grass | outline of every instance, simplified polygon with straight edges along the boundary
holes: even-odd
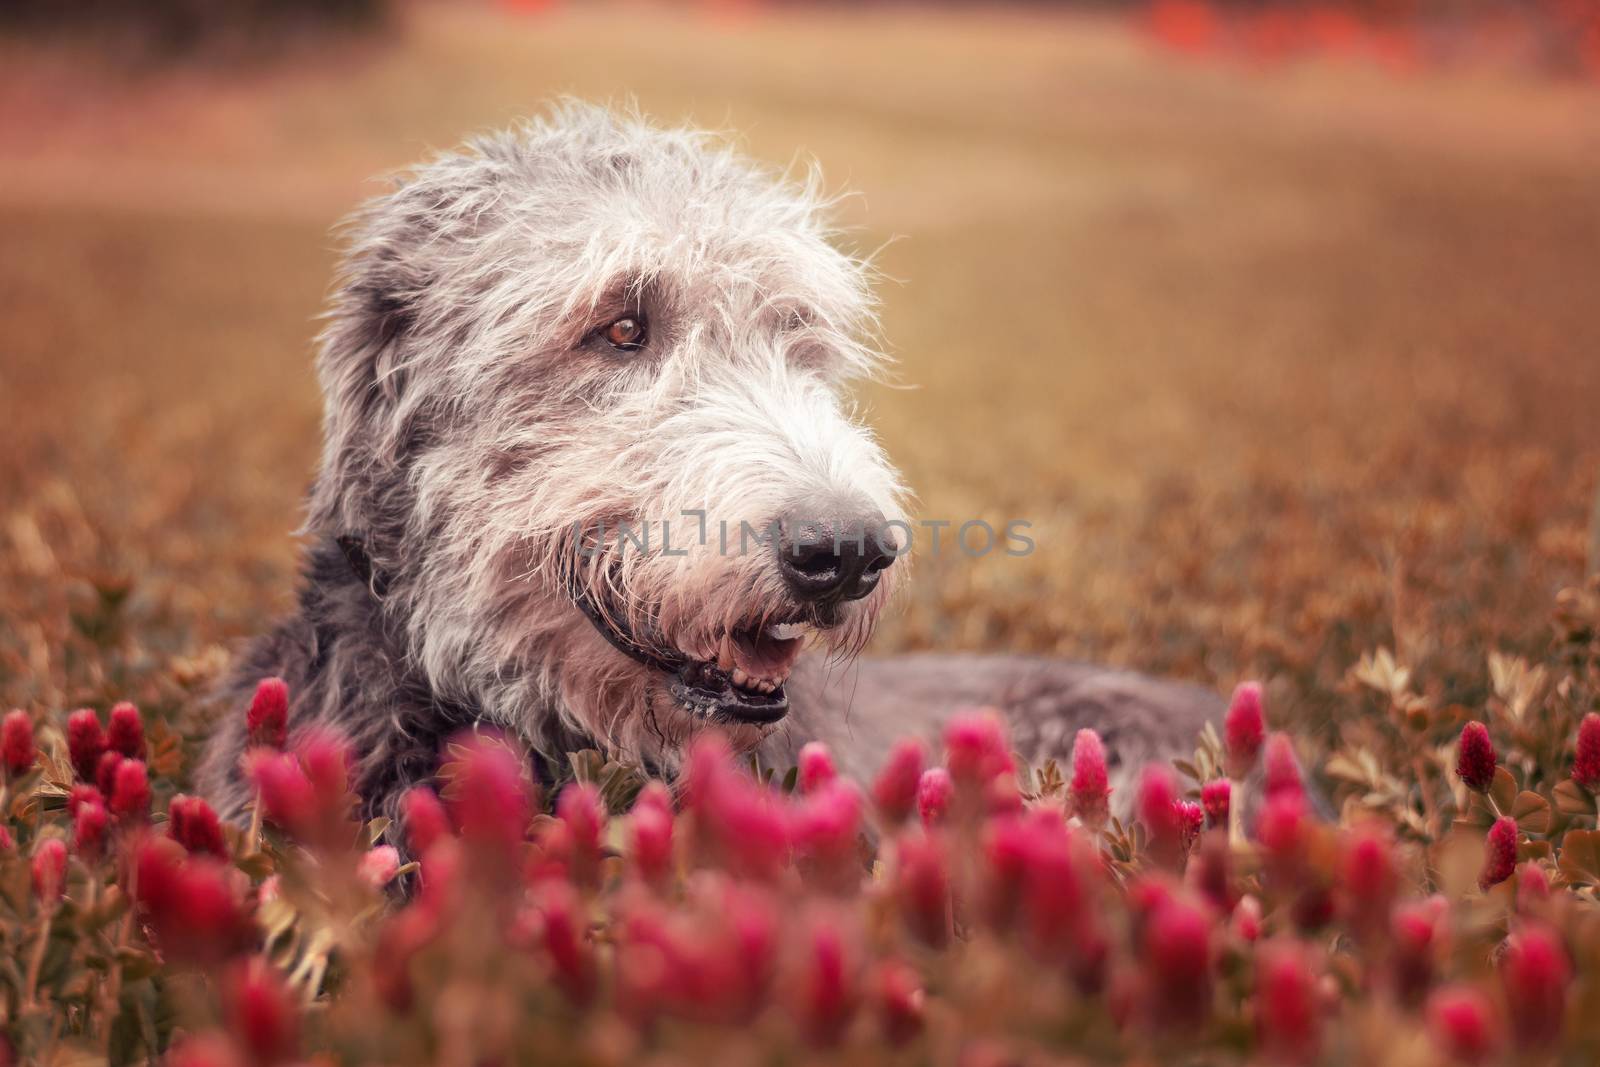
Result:
[[[900,359],[899,384],[865,389],[862,401],[930,517],[1032,520],[1039,550],[1027,559],[929,561],[874,648],[1039,649],[1228,685],[1246,674],[1272,678],[1278,713],[1319,717],[1362,650],[1392,646],[1440,702],[1482,699],[1487,651],[1541,646],[1554,593],[1583,574],[1600,462],[1600,329],[1592,294],[1600,262],[1600,123],[1591,90],[1441,76],[1407,81],[1346,67],[1251,71],[1177,62],[1108,23],[1027,12],[826,11],[719,20],[628,5],[517,21],[484,11],[414,7],[385,40],[247,69],[93,70],[77,55],[7,50],[0,61],[0,325],[0,702],[56,708],[129,696],[156,710],[185,709],[232,645],[290,602],[299,499],[317,453],[318,413],[308,345],[335,251],[328,227],[369,189],[365,178],[532,109],[556,92],[638,101],[650,113],[737,130],[750,151],[779,163],[814,155],[836,185],[860,191],[842,207],[855,244],[882,252],[885,337]]]

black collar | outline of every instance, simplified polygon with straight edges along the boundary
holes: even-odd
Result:
[[[621,627],[603,611],[586,586],[579,580],[575,567],[567,571],[568,594],[574,603],[596,629],[614,648],[638,662],[670,674],[676,673],[688,664],[688,658],[680,654],[668,653],[648,646],[638,640],[631,631]]]

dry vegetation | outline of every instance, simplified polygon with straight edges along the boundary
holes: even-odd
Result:
[[[183,708],[227,646],[287,603],[296,555],[291,533],[319,434],[308,343],[334,252],[328,227],[364,193],[366,177],[533,109],[555,92],[638,100],[649,112],[738,130],[751,150],[780,164],[804,150],[859,196],[843,206],[861,248],[882,248],[886,331],[907,388],[873,387],[863,399],[930,517],[1029,518],[1039,529],[1033,558],[923,562],[915,590],[875,646],[1052,650],[1227,685],[1248,674],[1273,679],[1274,711],[1320,719],[1362,651],[1393,646],[1437,706],[1484,701],[1488,651],[1541,649],[1555,592],[1582,575],[1600,457],[1600,323],[1592,304],[1600,250],[1600,120],[1592,89],[1453,79],[1410,81],[1348,67],[1256,72],[1175,61],[1109,26],[1020,13],[778,13],[724,23],[629,6],[509,22],[482,11],[411,10],[384,41],[272,67],[113,73],[75,56],[13,49],[0,57],[0,324],[0,704],[59,709],[128,696],[156,713]]]
[[[266,65],[99,71],[71,52],[0,51],[0,712],[0,813],[0,1062],[131,1062],[178,1040],[174,1065],[318,1062],[826,1063],[1279,1062],[1594,1062],[1600,997],[1600,578],[1560,595],[1600,562],[1600,324],[1591,298],[1600,261],[1600,115],[1594,89],[1454,77],[1406,81],[1346,65],[1257,71],[1161,56],[1115,26],[1022,13],[773,13],[720,22],[628,5],[518,21],[480,11],[408,8],[386,39]],[[1258,690],[1246,685],[1191,760],[1145,773],[1129,825],[1106,818],[1098,740],[1080,735],[1071,766],[1012,770],[1003,739],[981,715],[951,728],[945,771],[910,750],[863,793],[809,751],[793,797],[764,791],[703,748],[677,814],[657,786],[622,820],[635,779],[583,753],[552,817],[538,815],[519,760],[493,747],[456,749],[443,797],[412,795],[405,833],[350,823],[342,746],[323,737],[281,754],[284,694],[269,683],[249,713],[264,831],[223,826],[185,787],[183,729],[198,729],[204,684],[292,593],[297,509],[320,433],[308,340],[335,253],[328,229],[382,171],[567,91],[738,130],[752,151],[781,164],[803,149],[859,195],[842,207],[859,247],[882,250],[885,337],[901,358],[900,379],[861,397],[932,518],[1030,519],[1040,549],[1028,559],[929,559],[876,648],[1034,649],[1134,666],[1218,686],[1263,676],[1270,716],[1298,729],[1265,738]],[[1312,818],[1295,764],[1297,746],[1340,819]],[[394,876],[421,890],[402,908],[377,888]],[[869,826],[884,847],[866,872],[857,833]]]

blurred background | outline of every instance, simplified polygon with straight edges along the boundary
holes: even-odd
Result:
[[[873,648],[1023,649],[1110,662],[1226,687],[1247,674],[1272,678],[1276,716],[1323,717],[1359,656],[1390,647],[1439,701],[1474,701],[1487,687],[1486,654],[1540,649],[1554,593],[1596,565],[1600,431],[1600,1],[1373,0],[1361,5],[838,3],[386,2],[382,0],[10,0],[0,27],[0,702],[61,708],[129,695],[156,709],[184,709],[237,644],[291,604],[301,497],[318,450],[319,404],[310,346],[338,245],[329,230],[393,169],[571,93],[729,131],[751,153],[779,165],[814,157],[839,191],[852,247],[877,253],[897,381],[861,391],[868,415],[918,494],[920,515],[1034,523],[1033,556],[927,559]]]

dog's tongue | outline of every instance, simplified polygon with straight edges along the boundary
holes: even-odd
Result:
[[[734,633],[730,642],[733,659],[736,666],[752,677],[767,679],[781,679],[787,675],[802,650],[803,637],[781,639],[772,637],[760,631],[751,630]]]

